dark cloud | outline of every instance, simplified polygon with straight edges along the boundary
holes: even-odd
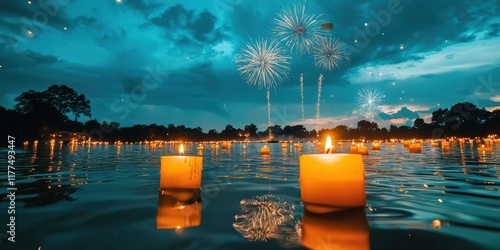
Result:
[[[409,110],[407,107],[403,107],[395,113],[393,114],[387,114],[383,112],[382,111],[379,115],[379,117],[385,120],[396,119],[408,119],[412,120],[420,117],[418,113],[414,111]]]
[[[178,46],[184,44],[194,37],[195,42],[200,42],[204,44],[214,44],[221,41],[227,36],[223,34],[222,28],[216,28],[217,18],[209,12],[205,10],[198,14],[192,10],[188,10],[179,4],[168,9],[158,17],[151,19],[151,22],[156,25],[165,29],[165,33],[166,37],[175,41]]]
[[[145,3],[144,1],[140,0],[127,0],[122,3],[133,8],[145,14],[145,16],[147,16],[153,11],[158,8],[162,6],[161,4],[153,3]]]

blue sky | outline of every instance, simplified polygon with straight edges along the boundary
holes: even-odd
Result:
[[[272,21],[283,7],[304,1],[230,0],[203,1],[91,0],[41,0],[37,1],[0,1],[0,106],[13,108],[15,96],[30,89],[42,91],[54,84],[64,84],[85,95],[91,102],[93,119],[119,122],[123,126],[138,124],[171,124],[222,130],[228,124],[241,128],[253,122],[263,131],[267,124],[267,110],[265,90],[247,84],[238,73],[234,58],[241,50],[244,44],[258,37],[271,37]],[[429,122],[431,113],[438,108],[447,108],[458,102],[468,101],[491,110],[500,107],[500,4],[497,0],[474,1],[422,0],[387,0],[362,3],[355,1],[308,0],[307,5],[313,7],[316,12],[323,13],[326,21],[335,24],[330,34],[346,43],[351,53],[350,62],[334,72],[325,72],[315,67],[312,57],[308,55],[296,56],[291,53],[292,59],[288,76],[277,88],[271,90],[272,124],[285,125],[303,124],[310,130],[318,125],[327,129],[342,124],[355,127],[358,120],[371,118],[359,112],[358,92],[366,86],[376,88],[383,93],[379,114],[373,120],[383,126],[409,124],[419,116]],[[321,72],[324,76],[321,95],[320,119],[316,119],[317,81]],[[299,82],[300,73],[304,74],[304,103],[305,119],[302,121]]]

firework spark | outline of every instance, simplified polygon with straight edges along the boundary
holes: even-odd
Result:
[[[335,38],[329,37],[318,37],[316,46],[313,51],[313,55],[316,67],[321,68],[327,71],[332,71],[336,69],[339,69],[342,64],[348,63],[349,59],[349,54],[347,51],[346,44],[340,40]]]
[[[380,112],[379,107],[382,101],[385,96],[380,90],[374,87],[369,86],[361,89],[358,93],[358,98],[357,96],[358,104],[358,110],[360,114],[366,117],[373,119]]]
[[[233,227],[245,238],[251,241],[266,241],[270,239],[275,239],[287,241],[293,241],[294,239],[300,242],[299,236],[296,230],[297,229],[296,224],[298,223],[293,216],[293,205],[289,204],[270,194],[266,195],[258,196],[252,199],[244,200],[240,202],[242,209],[242,214],[234,216],[237,222],[233,223]]]
[[[274,27],[272,30],[272,34],[279,38],[280,42],[282,42],[293,51],[299,54],[309,53],[314,45],[315,42],[318,37],[326,35],[328,32],[321,28],[322,22],[323,14],[318,14],[313,12],[311,7],[306,5],[305,4],[301,4],[290,6],[285,6],[274,20]]]

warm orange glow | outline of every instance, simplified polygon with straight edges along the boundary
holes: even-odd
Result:
[[[180,155],[184,155],[184,148],[183,144],[181,144],[179,150]]]
[[[332,144],[331,137],[328,135],[326,139],[325,148],[325,153],[332,153]]]
[[[203,165],[203,157],[199,156],[161,156],[160,179],[160,188],[200,188],[201,184]]]
[[[304,203],[306,210],[318,213],[322,213],[349,208],[365,206],[366,200],[364,181],[364,167],[361,155],[357,154],[311,154],[309,155],[301,155],[299,159],[299,178],[301,193],[301,198]]]
[[[200,198],[200,193],[199,189],[167,189],[161,191],[158,204],[158,211],[156,219],[156,223],[157,229],[173,229],[177,231],[187,227],[199,226],[201,221],[202,204]]]

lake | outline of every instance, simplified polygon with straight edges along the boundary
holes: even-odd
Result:
[[[35,149],[32,145],[16,148],[15,174],[16,200],[16,243],[9,242],[6,237],[7,226],[0,233],[0,249],[281,249],[303,249],[311,242],[319,248],[344,244],[347,248],[360,249],[500,249],[500,146],[493,146],[493,152],[478,153],[476,146],[453,144],[449,152],[425,142],[420,154],[409,153],[401,144],[385,145],[363,157],[365,168],[366,208],[319,217],[304,210],[300,197],[300,186],[298,181],[299,155],[319,152],[314,144],[303,143],[302,152],[293,146],[282,148],[280,143],[268,144],[271,156],[262,156],[259,151],[264,143],[234,143],[227,149],[205,145],[204,151],[198,151],[195,144],[185,144],[186,155],[203,155],[202,190],[159,190],[159,178],[160,156],[177,154],[178,144],[170,144],[151,150],[150,146],[137,144],[111,145],[51,145],[40,143]],[[2,224],[8,224],[7,168],[5,163],[2,168],[0,214]],[[160,229],[173,223],[184,223],[182,228]],[[347,143],[336,152],[346,153],[350,150]],[[183,211],[170,209],[182,205]],[[2,148],[3,155],[7,157],[7,149]],[[159,219],[157,224],[159,212],[166,217]]]

